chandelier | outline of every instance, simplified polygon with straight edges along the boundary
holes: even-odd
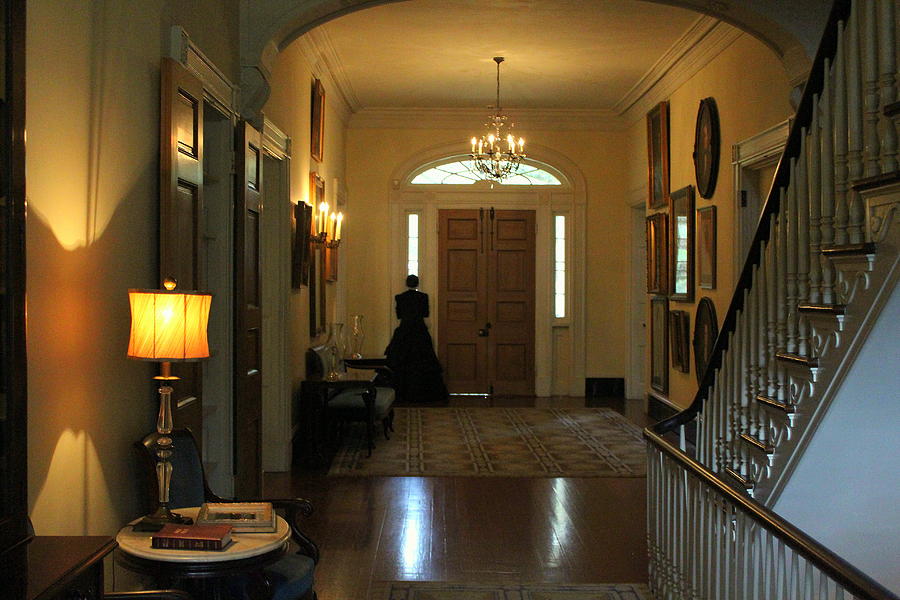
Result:
[[[491,180],[499,181],[516,173],[520,164],[525,157],[524,148],[524,139],[520,137],[517,142],[510,132],[504,137],[502,130],[506,126],[507,116],[503,115],[500,100],[500,64],[504,61],[504,57],[493,57],[497,65],[497,86],[496,113],[490,117],[490,122],[485,125],[489,131],[479,139],[471,137],[471,156],[477,170]]]

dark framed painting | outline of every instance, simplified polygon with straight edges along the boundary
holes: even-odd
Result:
[[[668,294],[668,244],[667,215],[663,213],[656,213],[646,218],[647,270],[647,293]]]
[[[312,203],[314,215],[319,215],[319,212],[321,203],[325,201],[325,180],[315,172],[311,172],[310,174],[309,195],[311,205]],[[314,234],[317,228],[315,224],[313,224]]]
[[[324,271],[326,280],[330,282],[334,282],[338,280],[338,246],[330,247],[326,246],[324,250],[324,262],[325,266]]]
[[[652,388],[661,393],[668,393],[668,383],[668,300],[667,296],[652,296],[651,301],[650,337],[651,367],[650,378]]]
[[[717,241],[716,236],[716,206],[708,206],[697,210],[697,270],[700,289],[716,289]]]
[[[712,198],[715,190],[719,165],[720,143],[720,134],[719,121],[716,103],[712,96],[701,100],[696,121],[693,157],[696,181],[699,195],[706,199]]]
[[[708,366],[711,355],[715,345],[718,334],[718,328],[716,312],[713,301],[708,297],[701,297],[696,310],[693,341],[693,345],[696,376],[698,383],[702,380]]]
[[[681,302],[693,302],[694,296],[694,187],[689,185],[672,193],[670,200],[669,229],[669,271],[670,275],[669,296],[670,300]]]
[[[660,103],[649,112],[646,117],[648,148],[648,205],[650,209],[665,207],[669,197],[669,170],[670,166],[669,145],[669,103],[665,101]]]
[[[311,91],[311,107],[310,130],[311,135],[310,150],[312,158],[319,163],[323,160],[324,152],[324,106],[325,94],[324,87],[320,79],[314,79]]]
[[[312,206],[302,202],[293,206],[293,232],[291,281],[293,289],[308,285],[309,281],[310,255],[310,237],[312,222]]]
[[[677,310],[673,310],[669,312],[669,321],[670,333],[672,368],[683,373],[689,373],[690,369],[690,340],[689,315],[687,311]]]

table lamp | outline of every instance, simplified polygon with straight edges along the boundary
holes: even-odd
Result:
[[[173,469],[169,459],[173,450],[173,442],[170,436],[173,428],[171,401],[172,387],[169,383],[180,378],[171,374],[171,362],[193,362],[209,356],[207,328],[210,307],[212,298],[211,294],[192,291],[175,291],[176,281],[168,277],[164,282],[164,290],[128,290],[131,309],[131,330],[127,354],[129,358],[161,362],[161,373],[153,379],[160,380],[159,392],[160,404],[157,426],[156,454],[157,458],[158,507],[154,513],[145,517],[141,522],[146,525],[161,525],[165,523],[183,523],[191,521],[169,510],[169,488]]]

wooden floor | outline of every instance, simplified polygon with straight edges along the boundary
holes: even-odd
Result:
[[[594,478],[326,477],[324,473],[299,470],[289,473],[266,474],[265,490],[268,497],[300,496],[311,499],[317,509],[304,529],[320,546],[322,557],[316,571],[316,587],[320,600],[366,600],[372,581],[403,580],[462,582],[547,582],[566,583],[645,582],[647,569],[645,537],[645,478]],[[589,402],[590,406],[610,406],[641,426],[648,424],[640,401],[602,400]],[[492,402],[504,406],[585,406],[584,399],[517,398]],[[484,399],[452,399],[451,405],[488,405]]]

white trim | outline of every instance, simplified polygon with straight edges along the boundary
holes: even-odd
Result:
[[[537,396],[551,396],[554,387],[566,388],[570,396],[582,396],[584,392],[585,227],[586,193],[584,178],[577,166],[565,156],[542,146],[531,147],[530,152],[534,159],[547,164],[564,176],[564,186],[500,186],[490,189],[487,182],[469,185],[446,185],[424,186],[407,184],[412,173],[428,162],[458,153],[458,143],[448,142],[416,153],[395,169],[390,180],[391,250],[390,272],[394,274],[389,295],[389,323],[395,323],[392,296],[400,292],[405,274],[405,214],[412,211],[420,213],[420,268],[426,275],[426,284],[435,306],[439,300],[435,276],[438,271],[438,213],[439,209],[470,208],[492,206],[502,209],[534,210],[536,218],[535,305],[535,392]],[[570,292],[570,381],[553,387],[553,342],[554,328],[558,328],[552,309],[552,216],[554,212],[571,214]],[[436,344],[439,340],[439,333],[434,325],[431,329]]]
[[[234,119],[238,116],[238,87],[229,80],[224,74],[199,48],[190,38],[184,28],[178,25],[173,25],[170,31],[170,57],[179,62],[202,82],[206,99],[217,106],[220,111]]]
[[[632,238],[629,249],[629,267],[630,275],[627,293],[628,328],[629,342],[629,366],[625,383],[625,390],[626,398],[632,399],[644,397],[648,386],[648,373],[646,352],[648,347],[648,337],[646,325],[647,318],[646,309],[646,256],[642,262],[639,256],[635,254],[636,244]],[[627,194],[631,220],[637,211],[641,216],[644,223],[646,211],[646,188],[643,186],[630,190]],[[639,318],[643,325],[642,331],[644,352],[638,352],[639,345],[636,339],[636,323]],[[634,294],[642,294],[644,299],[645,313],[641,315],[635,315],[636,299]],[[634,223],[630,221],[630,231],[634,234]],[[642,228],[641,240],[645,241],[645,234]]]
[[[261,218],[261,272],[266,274],[262,281],[262,358],[263,362],[262,449],[262,467],[264,471],[289,471],[291,464],[291,409],[291,377],[288,367],[288,330],[291,282],[291,213],[293,206],[290,196],[290,139],[266,118],[263,129],[263,149],[267,157],[278,162],[279,193],[276,198],[266,190],[265,182],[266,170],[263,170],[263,204]]]

